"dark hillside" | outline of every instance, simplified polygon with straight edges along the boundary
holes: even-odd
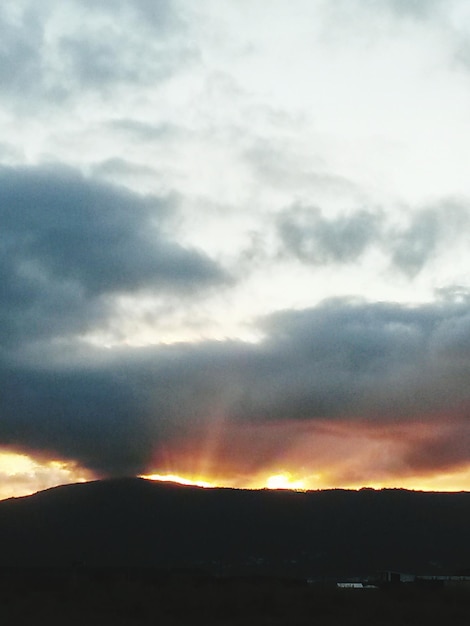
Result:
[[[285,576],[320,577],[366,574],[385,569],[422,573],[435,572],[453,573],[470,566],[470,494],[423,493],[400,490],[324,491],[303,493],[286,491],[250,491],[226,489],[206,489],[149,482],[141,479],[117,479],[54,488],[28,497],[0,502],[0,566],[69,566],[80,563],[86,566],[188,568],[218,574],[272,574]]]

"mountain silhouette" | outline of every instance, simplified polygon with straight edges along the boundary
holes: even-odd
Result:
[[[209,489],[154,482],[136,478],[121,478],[57,487],[30,496],[0,501],[0,567],[69,567],[80,563],[83,567],[189,569],[220,575],[276,575],[314,578],[371,574],[381,569],[420,573],[457,573],[470,567],[470,493],[430,493],[391,489],[377,491],[366,489],[358,491],[336,490],[305,492],[258,490]]]

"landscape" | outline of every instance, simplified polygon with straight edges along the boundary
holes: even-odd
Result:
[[[0,502],[0,616],[13,624],[32,618],[47,617],[49,623],[69,623],[158,624],[217,624],[436,624],[441,620],[464,625],[470,616],[470,493],[426,493],[401,490],[317,491],[210,489],[127,478],[56,487],[31,496]]]
[[[467,0],[13,0],[0,2],[0,625],[227,626],[420,626],[469,624],[470,527],[470,4]]]

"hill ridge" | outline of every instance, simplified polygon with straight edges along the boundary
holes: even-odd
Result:
[[[233,574],[269,574],[306,577],[366,573],[382,569],[409,571],[453,573],[470,566],[470,546],[467,538],[470,525],[470,492],[428,492],[392,489],[298,491],[282,490],[247,490],[197,487],[130,477],[123,477],[55,487],[21,498],[0,501],[0,566],[66,566],[77,561],[93,566],[196,568],[220,575]]]

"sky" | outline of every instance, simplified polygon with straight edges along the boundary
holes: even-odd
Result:
[[[23,495],[58,484],[122,475],[175,476],[203,484],[252,488],[270,487],[319,488],[399,487],[434,490],[470,490],[470,4],[465,0],[104,0],[17,0],[0,5],[0,498]]]

